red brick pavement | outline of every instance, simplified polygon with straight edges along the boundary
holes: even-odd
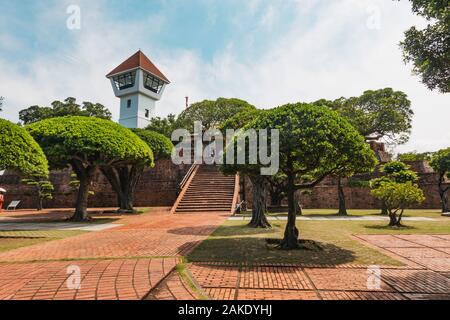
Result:
[[[188,253],[212,232],[225,220],[226,216],[206,214],[176,216],[167,214],[153,215],[148,214],[136,217],[125,217],[118,221],[123,226],[108,230],[84,234],[56,241],[49,242],[0,253],[0,262],[14,262],[41,261],[69,259],[151,257],[176,256],[182,256]]]
[[[450,299],[450,279],[430,270],[419,270],[385,267],[380,269],[379,288],[368,288],[368,279],[369,273],[367,268],[325,268],[311,267],[305,268],[301,266],[294,267],[266,266],[245,267],[235,266],[223,266],[193,263],[189,268],[195,279],[211,299],[224,300],[265,300],[269,299],[282,300],[301,300],[305,299],[322,300],[394,300],[417,299]]]
[[[402,236],[388,235],[364,235],[357,237],[366,243],[378,248],[384,252],[389,252],[391,256],[400,258],[408,264],[403,267],[394,267],[380,266],[380,274],[375,276],[375,283],[379,282],[379,287],[372,288],[374,276],[367,266],[354,266],[350,265],[336,266],[298,266],[292,265],[242,266],[230,264],[224,265],[217,263],[195,263],[190,265],[189,269],[198,283],[212,299],[227,300],[291,299],[300,300],[304,299],[343,300],[368,300],[441,299],[450,300],[450,257],[449,253],[450,245],[450,236],[444,235],[406,235]]]
[[[155,288],[151,291],[149,295],[144,300],[196,300],[200,297],[181,279],[178,273],[174,271],[163,281]]]
[[[135,216],[111,216],[120,226],[110,230],[88,233],[73,237],[44,243],[0,253],[0,299],[54,299],[71,300],[118,299],[122,300],[133,299],[143,299],[160,284],[165,288],[177,299],[195,298],[175,273],[165,279],[173,270],[178,261],[178,257],[187,254],[221,224],[226,219],[226,215],[202,214],[177,216],[168,214],[167,210],[158,210],[151,214]],[[66,212],[48,213],[49,217],[34,213],[21,212],[14,215],[13,221],[37,222],[51,220],[60,220],[65,218]],[[79,266],[81,273],[81,286],[80,290],[68,289],[67,284],[70,275],[66,269],[70,266]],[[69,262],[60,260],[74,260]]]
[[[53,262],[6,264],[0,264],[0,300],[119,300],[132,300],[141,299],[168,274],[172,271],[178,262],[177,258],[168,258],[164,259],[128,259],[106,260],[90,260],[66,262]],[[74,275],[67,269],[71,266],[79,267],[81,280],[79,289],[67,286],[74,283],[70,280]]]

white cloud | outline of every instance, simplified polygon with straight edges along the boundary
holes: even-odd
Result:
[[[35,104],[47,105],[53,100],[75,95],[80,101],[87,100],[101,102],[109,107],[117,120],[119,100],[114,97],[109,83],[105,76],[112,68],[141,47],[171,80],[172,84],[168,86],[162,101],[157,104],[158,114],[178,113],[184,109],[184,98],[187,94],[191,101],[216,98],[220,96],[242,98],[262,108],[270,108],[284,103],[359,95],[365,90],[389,87],[406,92],[412,101],[416,115],[411,140],[407,145],[399,147],[400,151],[412,150],[427,151],[449,146],[450,133],[447,122],[450,117],[450,96],[428,91],[420,82],[420,78],[411,75],[409,66],[404,65],[398,44],[407,28],[414,24],[423,24],[422,20],[412,14],[408,2],[343,0],[327,2],[318,9],[318,0],[298,1],[297,16],[289,31],[267,45],[257,57],[240,57],[239,43],[234,43],[209,61],[204,61],[196,52],[180,49],[166,49],[151,45],[158,43],[158,33],[167,22],[163,15],[155,15],[144,21],[126,22],[114,21],[104,14],[102,8],[105,2],[83,2],[89,9],[84,11],[82,30],[71,35],[73,45],[59,50],[52,55],[40,56],[29,62],[27,74],[22,73],[20,66],[0,58],[0,82],[1,94],[7,98],[4,116],[17,121],[17,113],[21,108]],[[270,2],[254,0],[246,7],[250,15],[265,5],[267,24],[277,12],[270,8]],[[379,28],[368,28],[367,23],[374,11],[366,8],[379,8]],[[148,24],[152,24],[153,34],[149,31]],[[312,15],[317,15],[316,19],[310,19]],[[144,35],[140,30],[148,30]]]

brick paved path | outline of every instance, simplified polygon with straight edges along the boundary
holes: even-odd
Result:
[[[450,279],[436,272],[422,269],[381,268],[380,288],[369,290],[367,285],[369,272],[367,268],[355,267],[328,268],[293,266],[267,266],[245,267],[202,264],[192,264],[189,268],[197,281],[205,291],[212,299],[223,300],[265,300],[269,299],[284,300],[311,300],[329,299],[334,300],[349,299],[368,300],[439,299],[450,299]]]
[[[171,275],[181,256],[187,254],[221,224],[227,217],[222,215],[210,214],[187,215],[179,216],[169,215],[165,212],[135,216],[115,217],[119,226],[113,229],[90,233],[12,250],[0,254],[0,299],[109,299],[142,299],[148,296],[151,290],[163,283],[177,298],[186,298],[190,295],[184,295],[185,288],[183,283]],[[72,278],[68,271],[68,266],[79,266],[81,274],[81,286],[80,290],[68,289],[67,285]],[[27,221],[33,222],[32,216],[26,217]],[[57,214],[52,218],[58,218]]]
[[[180,256],[186,255],[228,217],[216,214],[170,215],[164,212],[139,216],[123,216],[116,223],[121,225],[113,229],[90,233],[0,253],[0,299],[196,299],[200,296],[181,279],[174,269]],[[404,262],[404,267],[381,267],[380,285],[379,289],[368,289],[368,266],[302,266],[288,265],[246,266],[196,263],[189,265],[189,270],[195,283],[212,299],[241,300],[264,299],[359,299],[384,300],[399,299],[450,299],[450,235],[360,235],[355,237],[360,241]],[[67,287],[71,276],[68,272],[68,266],[79,266],[81,274],[81,288],[74,290]]]
[[[293,265],[279,266],[272,265],[262,266],[244,266],[203,263],[195,263],[190,265],[189,269],[198,283],[212,299],[229,300],[277,299],[314,300],[368,300],[439,299],[450,300],[450,235],[365,235],[356,237],[366,244],[370,245],[406,263],[405,267],[381,267],[379,280],[380,286],[376,289],[368,289],[368,280],[369,272],[367,266],[354,266],[350,265],[321,267],[317,266],[297,266]]]
[[[129,259],[107,260],[93,260],[62,262],[52,262],[9,264],[0,264],[0,300],[12,300],[95,300],[132,300],[141,299],[169,273],[173,270],[178,261],[175,257],[165,259]],[[67,286],[73,283],[71,279],[73,270],[68,268],[70,265],[79,267],[81,278],[81,284],[78,290]]]
[[[124,225],[113,229],[81,235],[28,247],[21,248],[0,254],[0,262],[15,262],[38,261],[70,259],[103,258],[155,257],[168,256],[182,256],[188,253],[220,225],[227,217],[215,214],[181,215],[175,215],[162,214],[160,215],[145,215],[137,217],[126,217],[117,222]]]

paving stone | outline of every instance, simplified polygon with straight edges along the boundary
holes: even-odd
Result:
[[[269,267],[248,267],[241,270],[240,288],[253,288],[276,289],[313,289],[311,284],[301,269],[302,268],[288,267],[281,268]]]
[[[431,235],[399,235],[396,237],[402,239],[417,243],[418,244],[429,247],[434,248],[442,247],[443,248],[450,248],[450,240],[442,239],[442,238]]]
[[[435,272],[427,270],[382,270],[381,278],[388,283],[398,291],[405,293],[450,293],[450,280],[443,276]]]
[[[382,248],[408,248],[423,247],[423,245],[403,239],[401,239],[391,235],[358,235],[357,237],[372,244]]]
[[[125,299],[141,299],[152,289],[152,285],[148,280],[151,275],[150,264],[160,266],[157,282],[159,281],[174,269],[162,270],[163,263],[151,263],[162,259],[131,259],[120,260],[75,261],[67,262],[57,262],[14,264],[0,264],[0,272],[3,276],[0,282],[0,299],[47,300],[85,300],[106,299],[110,300]],[[67,268],[76,265],[81,269],[81,282],[78,290],[69,286],[72,282],[68,281],[70,275]],[[147,274],[143,276],[143,270],[147,270]]]
[[[321,291],[320,294],[323,300],[335,300],[333,301],[340,300],[384,300],[382,301],[391,300],[405,300],[405,297],[402,295],[397,293],[383,292],[368,292],[358,291],[354,292],[342,291]]]
[[[329,291],[341,290],[350,291],[368,291],[371,283],[369,278],[370,274],[367,269],[344,269],[322,268],[312,269],[306,267],[305,272],[314,284],[317,289]],[[394,289],[381,280],[380,283],[380,288],[373,291],[394,291]]]
[[[284,290],[267,290],[243,289],[239,289],[238,294],[237,300],[318,300],[319,298],[317,294],[313,291]]]

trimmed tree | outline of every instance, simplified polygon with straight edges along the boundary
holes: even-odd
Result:
[[[43,209],[43,201],[45,200],[49,200],[53,199],[53,195],[54,187],[51,181],[42,178],[38,178],[34,177],[35,178],[23,179],[22,178],[22,183],[33,188],[35,193],[36,199],[36,207],[37,211],[42,211]]]
[[[402,183],[391,181],[383,181],[374,189],[371,192],[373,196],[383,201],[386,205],[389,215],[390,220],[389,225],[391,227],[402,227],[401,223],[403,215],[405,209],[422,202],[425,200],[423,192],[417,185],[409,181]]]
[[[416,172],[410,170],[410,166],[400,161],[392,161],[381,167],[380,171],[386,175],[380,178],[374,179],[370,182],[371,188],[375,189],[381,186],[381,184],[387,182],[404,183],[408,182],[415,183],[419,180]],[[387,204],[382,201],[382,215],[389,215]]]
[[[131,213],[135,212],[134,207],[134,196],[136,187],[140,180],[146,167],[148,167],[148,163],[139,159],[128,162],[122,162],[115,165],[104,167],[102,168],[102,172],[107,178],[118,197],[119,212],[127,213]],[[155,160],[166,158],[170,158],[173,145],[170,139],[163,135],[152,131],[140,129],[133,129],[132,131],[153,151],[153,155]]]
[[[17,171],[26,178],[36,177],[47,178],[49,173],[47,160],[41,148],[27,131],[23,128],[4,119],[0,119],[0,170],[9,169]]]
[[[201,121],[203,125],[203,129],[205,130],[218,127],[224,122],[235,115],[246,110],[256,109],[254,106],[243,100],[233,98],[229,99],[224,98],[220,98],[214,101],[205,100],[201,102],[195,103],[190,106],[180,114],[177,120],[177,128],[184,128],[189,130],[193,130],[194,122]]]
[[[79,181],[76,209],[72,219],[76,221],[84,221],[89,219],[87,211],[89,190],[93,177],[100,168],[138,161],[149,166],[153,164],[153,157],[151,149],[137,136],[129,130],[111,121],[92,117],[76,117],[68,117],[47,119],[27,126],[28,131],[41,146],[53,168],[64,168],[70,165],[72,169],[76,174]]]
[[[252,218],[248,226],[254,228],[270,228],[271,226],[266,216],[267,212],[267,201],[266,197],[267,193],[267,185],[269,177],[260,175],[260,171],[259,166],[249,165],[226,164],[224,160],[224,164],[220,168],[223,173],[229,175],[234,175],[238,174],[242,176],[247,176],[251,182],[252,188]],[[260,113],[265,112],[254,108],[246,108],[221,124],[220,129],[225,134],[227,129],[239,130],[256,118]],[[233,141],[227,141],[227,149],[232,147],[236,148],[238,136]],[[237,160],[237,152],[235,152],[235,160]],[[249,153],[245,152],[248,160]],[[242,152],[244,150],[237,150],[238,152]],[[226,154],[225,152],[224,158],[226,158]]]
[[[246,126],[246,128],[265,129],[279,129],[279,148],[280,170],[287,178],[286,190],[289,206],[288,219],[283,239],[280,245],[280,249],[295,249],[299,247],[298,241],[299,231],[296,226],[295,191],[313,188],[327,176],[339,173],[358,158],[366,158],[375,165],[376,159],[364,139],[347,120],[328,108],[309,104],[298,103],[285,105],[263,113],[256,119]],[[270,137],[268,143],[272,144]]]
[[[446,184],[446,178],[450,179],[450,147],[439,151],[434,154],[430,163],[430,164],[434,170],[438,175],[438,183],[439,193],[441,201],[442,207],[442,212],[445,213],[450,212],[448,194],[449,189],[450,191],[450,184]]]

